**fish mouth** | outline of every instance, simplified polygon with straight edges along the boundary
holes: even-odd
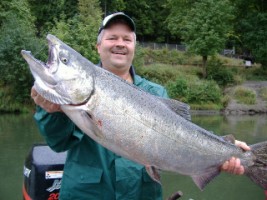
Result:
[[[56,49],[56,46],[59,45],[56,37],[52,35],[48,34],[47,36],[48,46],[49,47],[48,54],[48,59],[46,63],[39,60],[34,57],[30,51],[22,50],[21,53],[24,58],[28,63],[31,71],[35,79],[35,80],[40,79],[41,80],[50,87],[55,86],[58,82],[54,79],[53,74],[57,71],[58,67],[58,57]]]
[[[46,64],[46,66],[49,70],[50,68],[50,73],[55,73],[57,71],[57,67],[55,67],[59,65],[59,60],[56,48],[56,46],[60,45],[59,41],[55,36],[48,34],[47,37],[48,45],[49,49],[48,54],[49,52],[48,56],[48,60]]]
[[[94,73],[94,70],[90,68],[89,69],[83,66],[84,58],[74,50],[54,36],[49,34],[47,36],[48,45],[49,49],[47,62],[45,63],[37,59],[32,55],[30,51],[22,50],[21,53],[23,57],[27,62],[30,70],[35,80],[34,87],[39,94],[44,98],[49,101],[56,104],[68,104],[75,105],[80,104],[86,102],[94,90],[94,78],[90,75]],[[73,54],[77,55],[82,61],[82,62],[78,59],[71,60]],[[86,72],[90,71],[91,73],[89,76]]]
[[[43,62],[35,58],[30,51],[22,50],[21,53],[24,58],[28,63],[31,71],[36,81],[37,80],[43,80],[44,83],[49,85],[51,87],[56,85],[57,83],[54,79],[50,74],[49,72],[50,66]],[[48,56],[51,57],[51,56],[52,55]],[[50,58],[49,59],[50,61]]]

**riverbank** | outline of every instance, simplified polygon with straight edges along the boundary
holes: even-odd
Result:
[[[263,89],[267,89],[267,81],[245,81],[241,86],[248,89],[252,91],[256,94],[256,99],[255,104],[250,105],[239,103],[235,98],[234,100],[233,95],[231,95],[231,99],[226,107],[223,112],[225,114],[236,114],[240,115],[245,114],[267,114],[267,101],[262,97],[261,92]],[[240,87],[240,85],[233,87],[227,89],[227,93],[232,94],[234,90],[238,87]]]

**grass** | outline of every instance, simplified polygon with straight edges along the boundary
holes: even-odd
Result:
[[[260,92],[260,96],[261,96],[263,100],[267,101],[267,87],[265,87],[261,89]]]
[[[256,103],[256,95],[255,91],[252,90],[248,88],[241,86],[239,86],[235,89],[234,94],[234,99],[236,99],[238,103],[244,103],[242,104],[252,105]]]

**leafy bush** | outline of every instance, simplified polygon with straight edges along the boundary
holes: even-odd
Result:
[[[169,94],[171,98],[177,99],[186,103],[193,104],[207,105],[208,104],[212,105],[215,104],[219,106],[217,107],[221,107],[221,103],[222,93],[219,87],[216,83],[217,82],[211,81],[201,80],[195,77],[178,77],[175,82],[171,82],[167,85],[167,89]]]
[[[170,82],[167,86],[168,93],[171,98],[177,99],[183,102],[188,102],[187,98],[187,94],[189,89],[189,85],[187,80],[185,78],[181,77],[182,78],[177,78],[175,82]]]
[[[216,81],[218,85],[224,87],[235,83],[234,73],[229,69],[225,66],[223,64],[220,60],[212,58],[208,63],[207,68],[207,79]]]

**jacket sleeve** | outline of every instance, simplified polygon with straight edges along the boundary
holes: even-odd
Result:
[[[169,98],[168,93],[167,95],[167,91],[164,87],[162,90],[161,97],[168,98]]]
[[[37,123],[40,132],[42,136],[43,136],[47,143],[54,151],[59,152],[65,151],[71,148],[75,145],[79,143],[84,135],[81,130],[77,128],[71,120],[63,113],[57,112],[59,113],[48,113],[40,107],[38,105],[36,111],[34,118]]]

